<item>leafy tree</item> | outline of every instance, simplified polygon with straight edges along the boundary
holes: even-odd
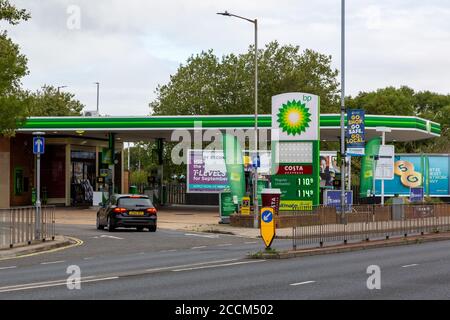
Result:
[[[23,121],[25,114],[25,108],[20,101],[19,93],[20,87],[20,79],[28,74],[27,62],[27,58],[20,53],[19,46],[8,37],[7,32],[3,30],[0,33],[0,114],[3,114],[0,118],[0,133],[6,134],[10,134],[12,129],[15,129],[17,121]],[[7,0],[0,0],[0,22],[6,22],[12,25],[16,25],[21,21],[27,21],[31,16],[24,10],[17,9]]]
[[[450,117],[448,117],[450,110],[450,95],[444,95],[428,91],[416,92],[407,86],[403,86],[399,88],[389,87],[377,90],[373,92],[361,92],[355,97],[350,97],[347,102],[348,108],[362,108],[369,114],[417,116],[440,123],[442,127],[442,137],[419,141],[414,141],[406,143],[396,143],[396,148],[397,152],[417,153],[450,152],[450,134],[449,130],[450,124]]]
[[[389,87],[370,92],[361,92],[356,97],[348,99],[346,103],[348,108],[363,108],[368,114],[387,115],[400,115],[411,116],[416,115],[415,111],[416,105],[416,99],[414,90],[406,86],[403,86],[399,88]]]
[[[220,59],[210,50],[190,57],[185,65],[181,65],[175,75],[171,76],[169,83],[156,88],[157,96],[156,100],[150,103],[151,112],[156,115],[192,115],[201,114],[205,115],[222,114],[252,114],[254,110],[254,54],[251,46],[247,53],[238,55],[232,54],[225,55]],[[260,49],[258,62],[259,72],[259,103],[258,107],[261,114],[267,114],[271,112],[271,97],[277,94],[290,91],[298,91],[309,92],[321,96],[322,112],[332,112],[338,110],[338,83],[336,79],[338,72],[331,68],[331,57],[309,50],[300,51],[300,47],[291,45],[281,46],[275,41],[266,45],[265,49]]]
[[[42,89],[32,93],[26,91],[24,101],[26,106],[27,116],[79,116],[84,106],[82,103],[75,99],[75,95],[68,92],[61,92],[52,86],[44,86]]]

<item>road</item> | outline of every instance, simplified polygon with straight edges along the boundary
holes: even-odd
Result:
[[[128,231],[110,233],[87,226],[65,225],[58,228],[60,233],[76,237],[84,241],[83,245],[61,251],[12,260],[0,261],[0,299],[173,299],[177,300],[214,299],[243,300],[252,299],[274,300],[279,299],[450,299],[450,242],[440,242],[329,255],[283,260],[253,260],[244,258],[248,252],[254,252],[262,248],[262,240],[248,239],[229,235],[161,230],[155,233]],[[66,285],[67,267],[73,265],[80,266],[82,281],[80,290],[69,290]],[[369,290],[366,285],[369,275],[366,271],[371,264],[381,267],[381,290]],[[274,247],[280,249],[289,248],[291,243],[286,240],[275,240]]]

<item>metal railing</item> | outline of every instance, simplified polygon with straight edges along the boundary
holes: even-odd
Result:
[[[410,235],[421,235],[440,232],[450,231],[450,204],[426,204],[422,205],[394,205],[390,206],[356,205],[347,207],[342,215],[340,208],[320,206],[311,209],[292,212],[292,228],[293,250],[297,249],[297,246],[322,246],[326,243],[342,243],[346,244],[351,241],[364,241],[386,239],[397,236],[406,237]]]
[[[18,245],[29,245],[37,241],[55,240],[55,208],[50,206],[43,206],[41,209],[41,219],[36,224],[36,207],[32,206],[27,207],[20,207],[5,209],[0,209],[0,249],[11,248]],[[37,226],[40,231],[40,235],[36,233]]]

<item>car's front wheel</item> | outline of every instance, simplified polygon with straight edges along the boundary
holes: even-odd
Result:
[[[158,226],[155,225],[151,226],[148,228],[150,232],[156,232],[157,228],[157,227]]]
[[[113,232],[115,229],[114,224],[113,226],[113,222],[110,216],[109,218],[108,216],[107,221],[107,229],[109,232]]]

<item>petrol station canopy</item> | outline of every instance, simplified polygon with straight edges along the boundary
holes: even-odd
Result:
[[[131,117],[127,116],[119,117],[114,116],[88,117],[30,117],[17,131],[21,133],[45,132],[47,136],[68,136],[92,138],[97,139],[107,139],[109,133],[116,133],[116,139],[125,142],[149,141],[160,138],[170,140],[172,132],[176,130],[184,130],[193,131],[201,123],[202,130],[211,129],[225,130],[230,129],[254,129],[254,115],[221,115],[217,116],[151,116]],[[365,122],[366,136],[367,140],[382,134],[378,131],[382,128],[387,128],[386,142],[404,142],[427,139],[441,136],[441,124],[417,117],[405,116],[366,115]],[[321,114],[320,119],[321,141],[339,141],[340,131],[340,114]],[[258,115],[258,128],[271,130],[272,115]]]

